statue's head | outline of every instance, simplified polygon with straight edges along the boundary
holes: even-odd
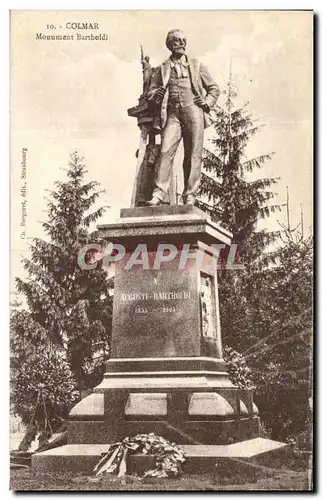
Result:
[[[186,45],[186,37],[184,33],[180,30],[178,29],[174,29],[170,31],[169,31],[166,38],[166,44],[167,48],[171,51],[173,55],[178,55],[176,56],[182,55],[185,53]]]

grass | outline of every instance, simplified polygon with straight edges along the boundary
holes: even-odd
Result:
[[[119,479],[111,476],[104,476],[99,478],[77,475],[70,473],[41,473],[30,468],[22,470],[11,470],[11,478],[10,489],[14,491],[114,491],[135,491],[139,490],[154,491],[246,491],[250,490],[267,491],[310,491],[308,471],[282,471],[271,477],[259,477],[253,480],[245,476],[221,477],[214,472],[205,474],[184,474],[180,477],[175,479],[165,479],[147,478],[141,481],[131,476]]]

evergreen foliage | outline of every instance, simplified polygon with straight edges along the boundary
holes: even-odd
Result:
[[[257,180],[249,175],[272,158],[272,153],[250,159],[245,156],[248,142],[261,129],[247,110],[247,106],[238,109],[234,108],[235,91],[230,80],[226,90],[227,99],[223,108],[217,108],[212,151],[204,150],[203,170],[199,202],[200,208],[209,213],[212,219],[232,231],[232,242],[237,244],[237,262],[245,266],[242,270],[219,269],[220,310],[222,335],[225,346],[224,355],[230,369],[230,378],[240,387],[248,388],[252,382],[255,386],[255,400],[259,407],[261,417],[275,439],[285,440],[294,436],[306,435],[307,445],[310,441],[311,362],[312,344],[311,334],[312,302],[312,263],[313,243],[311,238],[306,240],[289,229],[273,232],[257,229],[258,221],[274,213],[282,207],[272,202],[275,195],[272,189],[279,179],[260,176]],[[275,250],[269,245],[280,242]]]
[[[273,438],[285,440],[292,437],[297,440],[302,436],[303,445],[310,445],[311,440],[312,404],[312,357],[313,341],[312,336],[313,240],[312,236],[305,239],[300,234],[285,228],[282,234],[282,244],[274,253],[275,264],[259,273],[256,283],[261,291],[253,301],[253,333],[259,340],[243,352],[252,371],[257,388],[257,396],[259,404],[263,409],[262,418],[267,428],[271,429]]]
[[[257,230],[257,224],[259,220],[267,217],[271,214],[280,209],[280,205],[276,205],[272,201],[276,193],[270,189],[277,183],[278,178],[260,178],[256,180],[251,180],[249,174],[256,169],[260,169],[265,162],[271,159],[274,153],[265,154],[251,159],[246,158],[246,149],[249,141],[261,128],[251,116],[246,106],[235,109],[233,100],[236,95],[232,83],[228,82],[226,93],[227,97],[224,107],[216,109],[216,119],[214,126],[213,151],[204,150],[203,159],[203,167],[198,205],[216,221],[221,221],[221,225],[230,230],[233,235],[233,242],[238,245],[239,258],[246,266],[255,265],[264,249],[278,237],[277,232],[267,232],[263,230]]]
[[[209,213],[212,219],[227,228],[233,234],[232,243],[237,245],[236,261],[243,265],[245,269],[236,271],[225,269],[219,271],[220,310],[223,341],[237,351],[246,348],[246,341],[251,344],[257,340],[250,329],[251,312],[249,308],[249,299],[254,294],[253,274],[266,263],[265,249],[278,238],[280,232],[272,232],[258,229],[257,225],[260,220],[269,216],[281,207],[272,201],[275,195],[271,189],[279,179],[262,177],[256,180],[250,179],[250,174],[256,169],[260,169],[264,162],[272,158],[273,153],[263,155],[250,159],[246,157],[246,149],[249,141],[261,128],[251,116],[246,106],[235,109],[234,104],[235,90],[230,80],[226,89],[226,100],[224,106],[216,109],[216,120],[214,124],[213,151],[204,150],[203,168],[198,206]],[[242,338],[242,332],[248,332],[248,338]]]
[[[78,153],[74,152],[70,158],[67,174],[67,180],[55,182],[55,190],[50,191],[47,206],[48,219],[42,225],[46,238],[32,238],[30,248],[30,257],[22,260],[28,275],[26,280],[16,279],[17,289],[26,299],[28,309],[13,312],[12,325],[13,357],[18,356],[22,367],[30,369],[29,352],[45,344],[48,353],[59,353],[59,359],[69,367],[79,390],[92,387],[99,382],[104,371],[104,363],[109,354],[112,312],[111,283],[108,279],[106,272],[99,264],[96,269],[88,270],[81,269],[78,263],[79,252],[86,244],[97,242],[96,232],[91,232],[91,227],[104,212],[104,207],[93,210],[93,206],[101,193],[96,182],[85,182],[86,169]],[[86,255],[87,262],[97,258],[93,252]],[[53,356],[49,365],[54,367]],[[24,358],[22,352],[25,348]]]

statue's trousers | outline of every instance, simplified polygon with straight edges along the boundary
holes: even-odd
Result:
[[[153,195],[163,201],[169,188],[171,180],[171,165],[179,145],[181,138],[183,138],[184,148],[184,159],[183,163],[184,179],[184,184],[183,199],[190,195],[195,198],[199,187],[201,171],[201,164],[204,130],[204,123],[203,110],[194,104],[184,107],[176,106],[168,109],[167,121],[162,133],[161,150],[160,160],[155,175],[155,186]]]

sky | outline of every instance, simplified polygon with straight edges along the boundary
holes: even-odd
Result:
[[[265,125],[250,142],[247,151],[248,157],[275,152],[273,159],[254,175],[258,177],[280,177],[274,202],[278,204],[286,202],[286,186],[289,186],[291,226],[300,222],[300,203],[303,205],[305,234],[309,232],[312,222],[312,88],[312,13],[304,11],[62,11],[13,11],[11,15],[11,122],[10,144],[11,164],[11,280],[24,274],[20,261],[28,252],[28,238],[44,236],[39,221],[46,219],[46,196],[56,180],[65,180],[69,154],[76,149],[83,155],[88,171],[87,180],[97,180],[106,191],[100,201],[113,207],[99,223],[115,219],[120,208],[129,206],[136,167],[135,153],[139,143],[139,131],[135,119],[127,116],[127,109],[135,105],[142,89],[140,50],[141,43],[155,66],[168,57],[165,41],[167,30],[181,28],[187,36],[187,53],[205,63],[214,79],[223,90],[228,79],[230,60],[233,80],[238,90],[237,106],[247,103],[253,118]],[[67,22],[86,22],[99,23],[99,29],[92,32],[109,35],[107,41],[62,41],[36,40],[36,34],[75,35],[82,32],[65,28]],[[27,192],[25,198],[21,196],[21,164],[23,148],[27,148],[26,156]],[[282,212],[261,223],[267,230],[278,229],[278,221],[286,223],[286,211]],[[21,238],[22,201],[26,201],[26,238]],[[178,152],[176,171],[180,187],[182,182],[181,163],[182,151]],[[207,128],[205,135],[206,147],[213,132]],[[225,96],[221,95],[218,104],[224,103]],[[46,25],[54,25],[57,29],[49,29]]]

